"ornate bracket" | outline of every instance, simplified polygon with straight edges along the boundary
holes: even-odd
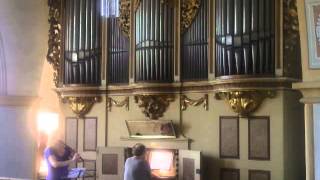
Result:
[[[91,109],[96,102],[100,102],[101,101],[101,97],[95,96],[97,97],[66,97],[62,99],[64,103],[68,103],[72,111],[79,117],[84,117]]]
[[[120,10],[119,25],[122,32],[128,37],[130,37],[130,1],[132,0],[120,0]]]
[[[109,97],[107,101],[107,108],[109,112],[111,112],[112,106],[121,107],[125,107],[128,112],[129,110],[129,97],[127,97],[122,101],[117,101]]]
[[[151,119],[155,120],[163,116],[164,112],[166,112],[167,108],[168,108],[169,104],[175,100],[175,95],[171,94],[167,94],[165,95],[137,95],[133,98],[135,98],[135,102],[137,103],[139,107],[143,109],[142,111],[145,115],[145,116],[150,118]]]
[[[208,94],[205,94],[204,97],[201,98],[196,100],[191,99],[184,95],[181,95],[181,100],[180,98],[181,104],[181,110],[184,111],[186,110],[188,106],[198,106],[202,104],[203,104],[204,109],[207,110],[208,110]]]
[[[60,22],[61,10],[61,0],[48,0],[49,12],[49,17],[48,21],[50,25],[49,32],[48,48],[47,57],[47,61],[52,65],[54,72],[54,80],[53,78],[56,87],[58,87],[59,81],[60,57],[61,59],[61,26]]]
[[[181,32],[185,32],[185,30],[189,28],[197,14],[200,8],[201,2],[201,0],[182,0],[181,7]]]
[[[272,98],[276,95],[275,91],[267,91],[252,90],[248,91],[240,91],[220,92],[216,93],[216,99],[220,100],[224,99],[230,106],[232,110],[242,116],[247,116],[251,113],[258,109],[258,108],[261,104],[265,98]]]

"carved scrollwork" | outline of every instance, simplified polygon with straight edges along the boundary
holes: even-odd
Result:
[[[258,109],[258,108],[261,104],[265,98],[272,98],[276,96],[275,91],[263,91],[254,90],[250,91],[240,91],[222,92],[216,93],[216,99],[221,100],[223,99],[228,103],[232,110],[242,116],[247,116],[251,113]]]
[[[125,97],[125,99],[121,101],[117,101],[109,97],[107,101],[107,108],[109,112],[111,112],[112,106],[121,107],[125,107],[128,112],[129,110],[129,97]]]
[[[133,98],[135,98],[135,102],[137,103],[139,107],[143,109],[142,111],[145,115],[147,117],[151,119],[155,120],[163,116],[164,112],[166,112],[167,108],[168,108],[169,104],[175,100],[175,95],[171,94],[166,94],[168,95],[137,95]]]
[[[285,49],[289,50],[293,50],[293,47],[296,46],[297,43],[299,43],[299,25],[297,7],[297,0],[285,0],[287,1],[283,1],[284,22],[283,27],[284,25],[285,39]]]
[[[60,21],[61,11],[61,0],[48,0],[49,12],[49,17],[48,21],[50,26],[49,29],[49,37],[48,44],[47,61],[52,65],[54,72],[54,82],[56,87],[58,87],[59,81],[60,57],[61,59],[61,25]]]
[[[201,0],[182,0],[181,7],[181,32],[185,32],[185,30],[189,28],[197,14],[199,10],[201,4]]]
[[[130,0],[120,0],[120,8],[119,25],[121,30],[126,36],[130,37]]]
[[[84,117],[91,109],[96,102],[100,102],[101,101],[101,97],[95,96],[97,97],[65,97],[62,99],[64,103],[68,103],[72,111],[79,117]]]
[[[202,104],[205,110],[208,110],[208,94],[205,94],[204,97],[200,98],[201,99],[194,100],[189,98],[185,95],[181,95],[181,109],[182,111],[186,110],[188,106],[198,106]]]

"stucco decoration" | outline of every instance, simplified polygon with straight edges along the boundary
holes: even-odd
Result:
[[[133,98],[135,98],[135,101],[142,110],[143,114],[145,114],[145,116],[153,120],[156,120],[163,116],[163,115],[166,111],[171,101],[172,103],[175,99],[175,97],[173,94],[169,94],[167,95],[137,95]]]
[[[1,31],[0,34],[0,95],[6,95],[7,93],[7,76],[6,78],[7,74],[6,70],[5,53],[4,49],[3,40],[1,35]]]

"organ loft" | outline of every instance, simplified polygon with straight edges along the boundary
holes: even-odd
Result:
[[[320,37],[320,0],[30,0],[26,1],[12,0],[0,0],[0,179],[60,179],[53,175],[56,167],[61,167],[62,179],[119,180],[128,179],[126,161],[135,157],[137,143],[145,146],[143,161],[148,167],[153,180],[320,180]],[[60,146],[63,154],[58,156]]]

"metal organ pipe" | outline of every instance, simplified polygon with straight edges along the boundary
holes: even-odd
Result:
[[[65,58],[64,56],[65,71],[64,84],[80,84],[99,85],[100,83],[100,41],[100,11],[99,13],[100,5],[100,0],[65,0],[65,24],[64,29],[65,33]]]
[[[136,75],[136,82],[173,82],[173,69],[172,71],[173,63],[173,37],[174,20],[173,12],[174,8],[169,5],[166,1],[158,0],[141,0],[138,8],[135,14],[136,23]]]
[[[275,13],[274,15],[274,0],[217,0],[216,5],[216,76],[249,75],[265,75],[269,76],[274,74],[274,28],[270,27],[274,24]]]

